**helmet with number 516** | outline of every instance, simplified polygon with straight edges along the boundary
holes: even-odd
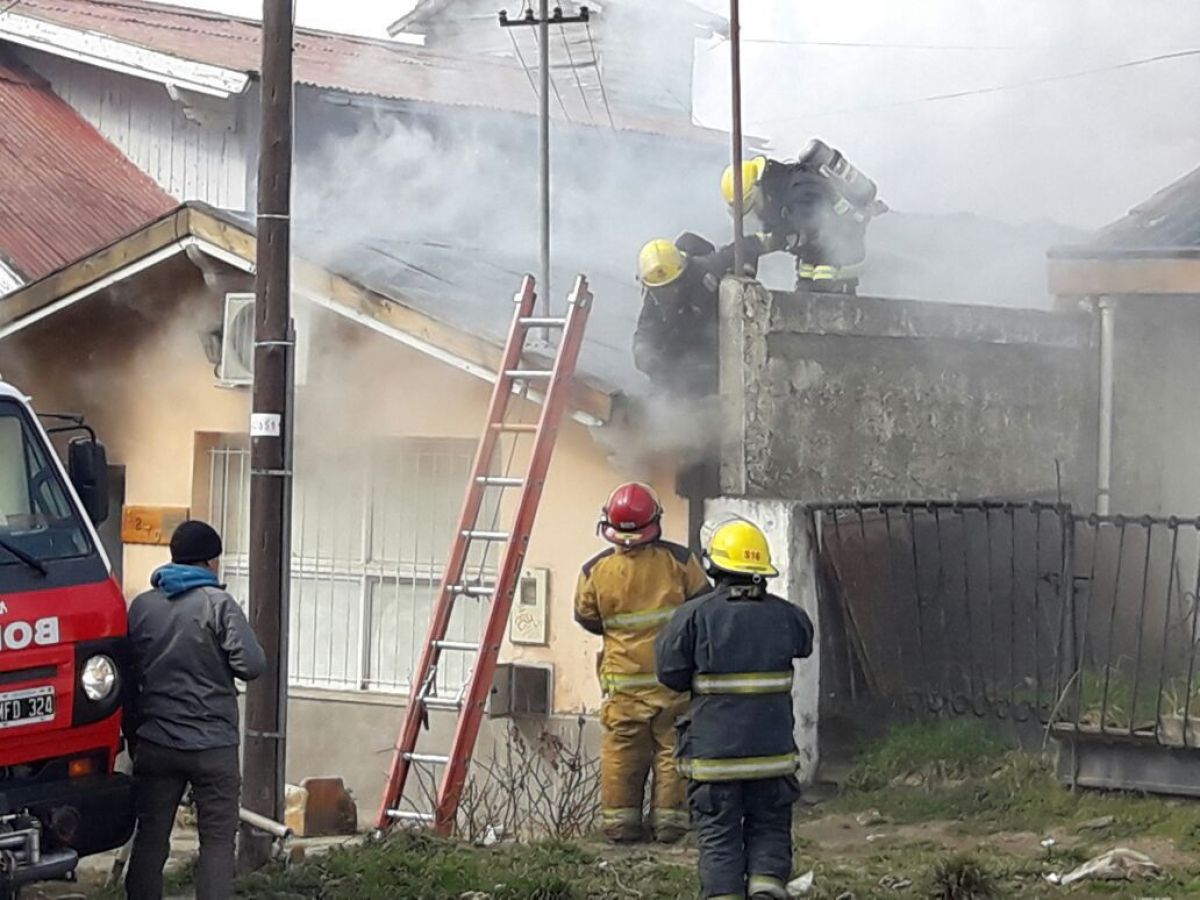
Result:
[[[724,523],[715,528],[704,550],[704,565],[710,575],[728,574],[764,578],[774,577],[779,574],[772,561],[769,544],[763,532],[754,524],[743,519],[736,519]]]

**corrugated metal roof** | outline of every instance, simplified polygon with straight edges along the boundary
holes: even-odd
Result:
[[[49,89],[36,75],[0,57],[0,257],[23,278],[31,281],[75,260],[137,228],[173,207],[176,202]]]
[[[1052,259],[1077,260],[1123,258],[1189,258],[1200,255],[1200,167],[1164,188],[1130,210],[1128,214],[1095,232],[1089,240],[1055,246],[1047,254]]]
[[[537,102],[525,70],[506,61],[461,57],[403,44],[298,28],[295,34],[294,76],[298,83],[315,87],[384,98],[483,108],[533,115],[537,113]],[[11,12],[70,28],[89,31],[184,59],[249,73],[260,70],[260,22],[137,0],[21,0]],[[678,123],[629,115],[615,108],[613,114],[617,128],[701,140],[723,140],[721,132]],[[564,95],[567,112],[552,104],[552,116],[560,120],[587,121],[580,100]]]
[[[388,26],[388,32],[393,35],[408,31],[419,31],[435,18],[454,12],[454,7],[463,5],[459,0],[418,0],[414,8]],[[712,14],[687,0],[659,0],[658,6],[662,7],[670,3],[683,9],[694,22],[698,30],[705,36],[715,33],[724,36],[728,36],[728,20],[721,16]],[[594,12],[603,13],[607,0],[593,0],[587,5]],[[633,2],[643,2],[643,0],[633,0]]]

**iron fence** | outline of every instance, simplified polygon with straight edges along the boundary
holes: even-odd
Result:
[[[994,716],[1048,722],[1062,694],[1065,675],[1060,650],[1071,625],[1069,596],[1072,520],[1067,506],[1032,502],[930,502],[838,503],[810,507],[819,541],[823,585],[841,619],[852,694],[859,679],[869,694],[915,711],[952,715]]]
[[[1200,668],[1197,664],[1197,639],[1200,629],[1197,595],[1200,590],[1200,519],[1092,515],[1076,517],[1076,555],[1081,565],[1071,642],[1062,649],[1072,663],[1073,678],[1056,729],[1154,741],[1168,747],[1192,748],[1200,746]]]

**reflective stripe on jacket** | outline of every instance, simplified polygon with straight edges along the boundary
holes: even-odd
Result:
[[[750,585],[721,584],[715,591],[696,599],[675,614],[656,642],[656,663],[659,682],[676,691],[692,690],[688,714],[683,719],[677,753],[682,772],[695,781],[747,780],[793,774],[797,766],[792,701],[793,660],[811,655],[814,629],[807,615],[797,606]]]
[[[627,549],[613,547],[584,564],[575,597],[575,618],[584,628],[604,637],[604,651],[599,673],[606,693],[659,689],[654,667],[654,641],[674,613],[687,599],[705,593],[710,587],[697,559],[687,548],[663,540],[646,545]]]

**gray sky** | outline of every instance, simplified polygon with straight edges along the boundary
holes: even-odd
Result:
[[[773,153],[789,157],[814,133],[836,145],[880,183],[882,196],[896,209],[936,212],[968,211],[1014,222],[1045,218],[1091,227],[1115,218],[1133,204],[1200,163],[1200,122],[1194,97],[1200,81],[1200,55],[946,100],[922,100],[940,94],[992,88],[1089,71],[1165,53],[1200,48],[1200,3],[1195,0],[844,0],[803,5],[795,0],[755,0],[744,5],[744,103],[747,132],[770,140]],[[299,24],[382,37],[387,24],[412,6],[412,0],[298,0]],[[697,51],[695,107],[701,123],[722,127],[728,125],[728,52],[724,43]],[[191,0],[185,3],[252,17],[262,8],[258,0]],[[932,45],[941,49],[806,45],[797,42]],[[720,12],[722,0],[700,0],[701,5]]]

